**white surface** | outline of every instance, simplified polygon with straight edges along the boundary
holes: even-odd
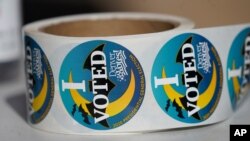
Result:
[[[189,141],[201,141],[199,140],[208,141],[216,140],[225,141],[229,141],[229,128],[230,124],[250,124],[250,100],[249,95],[245,100],[241,107],[236,111],[232,117],[225,121],[211,125],[207,126],[191,128],[179,130],[171,130],[159,132],[151,133],[128,135],[99,135],[95,136],[73,135],[56,134],[38,130],[31,127],[27,124],[26,119],[25,94],[25,81],[23,75],[22,75],[19,80],[15,80],[12,82],[4,83],[0,81],[0,141],[11,141],[15,140],[26,141],[34,141],[32,140],[41,141],[65,141],[84,140],[89,141],[93,140],[112,141],[150,141],[154,140],[161,141],[177,141],[182,140]]]
[[[20,17],[20,0],[0,0],[0,62],[5,62],[13,60],[18,58],[20,50],[21,39],[20,38],[21,21]]]

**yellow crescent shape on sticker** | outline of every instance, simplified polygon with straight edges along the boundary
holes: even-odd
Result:
[[[135,90],[135,79],[133,71],[131,69],[131,76],[129,85],[127,89],[120,98],[109,104],[106,110],[106,113],[109,114],[110,117],[116,115],[125,109],[129,104],[133,97]]]
[[[212,99],[216,88],[217,76],[217,72],[215,64],[213,62],[213,71],[212,78],[207,89],[202,93],[201,93],[197,102],[197,107],[198,105],[201,109],[208,105],[211,100]]]
[[[237,77],[233,77],[232,80],[233,78],[232,82],[233,80],[233,86],[234,92],[236,95],[237,98],[240,92],[240,84]],[[233,61],[232,68],[233,69],[237,68],[235,66],[235,61]]]
[[[197,102],[197,107],[198,105],[201,109],[208,105],[212,98],[216,88],[216,80],[217,76],[216,67],[214,63],[213,64],[213,71],[212,78],[210,84],[206,90],[204,91],[206,92],[201,93]],[[174,90],[170,84],[168,84],[163,86],[165,93],[172,102],[175,99],[178,105],[184,109],[184,108],[179,99],[179,98],[183,97],[183,95]],[[165,78],[167,77],[165,71],[165,70],[163,67],[162,73],[162,77]]]
[[[178,105],[184,109],[184,108],[180,101],[180,98],[184,96],[183,95],[174,90],[170,84],[165,84],[167,85],[163,85],[163,86],[165,93],[169,99],[173,102],[174,100],[175,99]],[[167,76],[165,72],[165,70],[163,67],[162,72],[162,78],[166,78]]]
[[[135,79],[133,71],[131,71],[131,75],[130,82],[128,88],[125,92],[120,98],[109,104],[106,110],[106,112],[110,117],[116,115],[122,111],[127,107],[131,100],[132,100],[135,89]],[[87,108],[86,105],[86,104],[90,103],[89,101],[84,98],[79,94],[77,90],[73,89],[70,89],[71,97],[72,95],[73,100],[78,107],[81,103],[82,104],[82,108],[90,115],[90,113]],[[69,77],[69,82],[73,82],[72,75],[71,71]]]
[[[36,112],[41,109],[41,108],[43,105],[45,101],[48,88],[48,82],[47,78],[46,71],[44,71],[44,76],[43,81],[44,79],[42,89],[40,91],[37,97],[35,97],[33,102],[32,107],[34,111],[35,112]]]
[[[86,105],[86,104],[90,103],[90,102],[80,95],[76,89],[70,89],[70,93],[73,100],[75,104],[79,107],[81,105],[85,112],[89,114],[90,116],[90,113],[87,108]],[[71,83],[73,82],[72,73],[71,71],[69,77],[69,82]]]

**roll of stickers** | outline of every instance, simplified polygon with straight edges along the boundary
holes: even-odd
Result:
[[[171,129],[206,125],[222,121],[230,117],[247,94],[249,90],[250,72],[250,24],[245,24],[199,29],[193,29],[194,23],[187,19],[175,16],[145,13],[105,13],[101,14],[89,14],[55,18],[32,23],[24,27],[25,37],[27,88],[28,123],[33,127],[51,132],[73,134],[122,133],[137,133]]]

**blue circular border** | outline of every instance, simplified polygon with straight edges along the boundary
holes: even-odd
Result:
[[[36,71],[35,64],[36,62],[34,61],[36,56],[34,55],[35,50],[39,52],[40,52],[41,58],[40,59],[42,60],[36,60],[38,61],[42,61],[39,63],[41,63],[43,71],[42,78],[44,77],[44,73],[46,73],[47,78],[48,82],[46,97],[44,102],[39,110],[30,115],[30,122],[34,124],[36,124],[40,122],[45,118],[49,111],[51,107],[54,97],[54,79],[52,70],[48,60],[45,54],[39,45],[35,40],[28,36],[25,36],[25,48],[27,49],[28,45],[31,49],[32,55],[32,73],[33,71],[31,78],[32,76],[34,86],[33,86],[32,90],[34,94],[34,98],[36,98],[40,92],[44,84],[44,79],[39,78],[37,74],[34,72]],[[28,64],[27,59],[26,58],[26,68]],[[26,75],[27,79],[31,76]],[[28,103],[29,105],[34,103]],[[26,51],[26,55],[27,57],[27,53]],[[29,95],[28,98],[29,100]]]
[[[215,109],[220,98],[222,87],[223,79],[221,62],[218,54],[216,50],[212,44],[204,37],[198,34],[192,33],[185,33],[174,37],[167,42],[159,52],[154,62],[152,70],[151,79],[151,83],[155,99],[163,111],[168,115],[174,119],[182,122],[189,123],[198,123],[203,121],[210,117]],[[191,44],[194,46],[195,52],[196,67],[199,72],[203,77],[201,82],[199,83],[198,88],[199,92],[201,93],[206,90],[210,82],[211,76],[212,78],[212,73],[204,72],[206,71],[197,68],[198,61],[197,52],[197,45],[200,42],[206,42],[210,51],[209,54],[216,67],[217,76],[216,81],[217,82],[215,92],[211,100],[208,105],[207,105],[202,109],[200,109],[198,113],[200,117],[200,119],[195,118],[191,116],[188,118],[186,109],[181,108],[181,105],[176,104],[176,102],[170,100],[166,94],[164,90],[163,86],[154,87],[155,83],[154,77],[161,78],[163,68],[169,77],[173,77],[177,74],[178,76],[179,86],[175,85],[176,84],[171,85],[173,89],[184,96],[186,92],[186,87],[182,83],[183,66],[180,62],[176,62],[177,55],[180,50],[182,46],[189,38],[192,38]],[[210,71],[213,70],[213,66],[211,66]]]
[[[250,28],[247,28],[238,33],[238,34],[233,41],[230,49],[227,61],[227,69],[231,69],[230,70],[232,69],[233,61],[235,61],[235,67],[237,68],[241,67],[243,70],[244,66],[244,56],[243,51],[244,53],[244,48],[245,40],[247,36],[250,36]],[[229,94],[231,102],[232,108],[235,110],[237,106],[238,101],[240,100],[239,97],[236,96],[241,94],[236,94],[234,89],[235,89],[233,85],[233,81],[232,79],[228,79],[228,70],[227,71],[227,81]],[[240,89],[244,87],[242,85],[243,81],[243,78],[238,78],[240,77],[236,78],[240,84]],[[250,76],[249,74],[248,81],[249,83],[250,81]],[[243,75],[242,73],[241,75]]]
[[[93,129],[100,130],[107,130],[119,127],[129,121],[136,113],[139,109],[144,97],[145,93],[145,77],[141,66],[139,62],[133,54],[129,50],[122,46],[116,43],[110,41],[102,40],[92,40],[80,44],[73,48],[64,59],[60,71],[59,82],[60,92],[61,98],[67,111],[73,119],[83,126]],[[66,81],[69,76],[69,72],[72,72],[72,75],[74,82],[81,82],[85,80],[86,87],[86,91],[82,92],[81,90],[76,90],[79,94],[90,102],[94,101],[93,100],[93,94],[91,90],[87,87],[91,80],[91,71],[87,68],[86,68],[85,64],[89,63],[88,58],[93,51],[98,49],[103,44],[102,50],[105,54],[107,59],[106,63],[108,78],[115,86],[109,93],[108,96],[110,103],[115,101],[122,96],[123,93],[127,90],[129,83],[131,74],[130,70],[133,71],[135,78],[135,91],[133,97],[130,102],[128,106],[122,111],[116,115],[110,117],[106,120],[109,126],[105,126],[99,123],[94,124],[94,120],[93,115],[89,114],[83,114],[79,113],[79,107],[74,101],[71,95],[69,90],[62,92],[62,80]],[[128,75],[122,80],[116,78],[118,77],[110,77],[109,73],[111,69],[109,66],[111,65],[109,56],[114,50],[118,50],[123,51],[126,58],[127,71]],[[76,104],[76,106],[74,114],[72,114],[73,106]]]

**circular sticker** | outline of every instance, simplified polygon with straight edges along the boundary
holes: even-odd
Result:
[[[52,70],[47,58],[43,51],[37,43],[31,38],[27,36],[25,38],[25,44],[26,56],[25,60],[26,66],[27,90],[28,112],[30,120],[30,122],[34,124],[39,122],[45,118],[51,107],[54,95],[54,80]]]
[[[216,107],[220,97],[222,88],[222,68],[220,59],[214,46],[205,38],[200,35],[192,33],[187,33],[176,36],[165,44],[156,57],[152,70],[151,81],[154,97],[161,108],[166,114],[179,121],[187,123],[198,123],[203,121],[210,117]]]
[[[229,94],[230,96],[233,109],[235,109],[238,102],[243,94],[246,94],[250,83],[250,33],[250,28],[247,28],[240,32],[234,40],[231,47],[228,58],[227,63],[227,79]]]
[[[72,118],[82,125],[92,129],[101,130],[113,129],[122,125],[131,119],[139,109],[144,97],[145,91],[145,77],[141,66],[136,57],[128,50],[122,46],[113,42],[101,40],[96,40],[83,43],[77,46],[68,53],[64,60],[60,70],[59,82],[60,84],[60,94],[65,107]]]

